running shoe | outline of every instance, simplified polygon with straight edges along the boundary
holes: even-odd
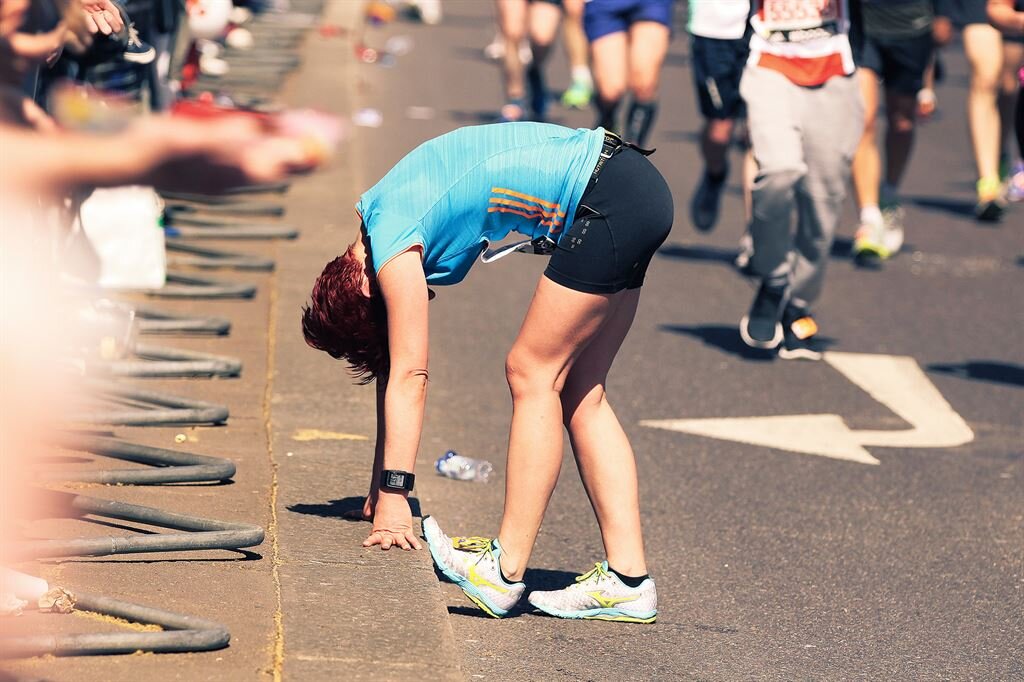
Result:
[[[561,101],[564,107],[572,109],[584,110],[589,106],[593,93],[593,89],[591,85],[582,80],[575,80],[563,94]]]
[[[156,50],[150,45],[142,41],[137,30],[133,24],[129,24],[128,31],[128,37],[122,58],[126,61],[136,64],[145,65],[152,63],[156,57]]]
[[[905,234],[904,225],[905,210],[897,203],[882,206],[881,212],[883,219],[884,230],[882,236],[882,243],[891,258],[897,255],[902,248]]]
[[[1005,196],[1007,201],[1013,203],[1024,201],[1024,161],[1020,161],[1014,165],[1007,180],[1006,191]]]
[[[783,332],[781,320],[788,298],[788,286],[771,285],[764,279],[755,297],[748,314],[741,319],[739,329],[743,342],[752,348],[774,349],[783,341]]]
[[[977,181],[978,202],[975,207],[975,215],[977,220],[981,222],[999,222],[1006,212],[1006,203],[1002,196],[1002,187],[998,179],[984,178]]]
[[[779,359],[792,360],[805,360],[816,361],[822,359],[822,353],[815,347],[814,338],[818,331],[817,324],[807,310],[791,304],[786,307],[783,317],[783,341],[778,353]]]
[[[714,177],[705,169],[700,182],[692,198],[690,206],[691,219],[696,229],[702,232],[709,232],[715,228],[719,215],[722,191],[725,185],[728,172],[726,169],[719,177]]]
[[[497,539],[477,537],[449,537],[444,534],[435,520],[429,516],[423,519],[423,532],[435,564],[447,578],[458,584],[468,598],[492,617],[500,618],[508,614],[519,600],[525,589],[525,583],[509,583],[501,575],[499,560],[502,550]]]
[[[657,615],[657,595],[654,581],[648,578],[635,588],[625,585],[608,567],[607,561],[596,563],[593,569],[575,579],[575,583],[563,589],[554,591],[533,591],[528,597],[529,603],[544,613],[561,618],[598,620],[637,623],[655,623]]]
[[[853,248],[854,263],[859,267],[869,269],[880,269],[884,260],[890,256],[890,252],[886,245],[885,236],[886,228],[884,218],[880,221],[862,221],[855,233]]]

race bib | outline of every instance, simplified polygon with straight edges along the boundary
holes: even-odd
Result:
[[[820,28],[836,23],[840,17],[840,0],[762,0],[762,21],[765,28],[770,31],[787,31]]]

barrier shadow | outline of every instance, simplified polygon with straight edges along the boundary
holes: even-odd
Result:
[[[326,518],[336,518],[353,522],[364,522],[361,513],[366,497],[362,496],[350,496],[322,503],[299,503],[287,506],[288,511],[296,513],[319,516]],[[408,499],[413,517],[422,518],[420,502],[415,496]]]
[[[996,361],[976,360],[972,360],[957,364],[934,364],[928,365],[927,369],[932,372],[953,376],[964,379],[987,382],[1019,387],[1024,387],[1024,366]]]

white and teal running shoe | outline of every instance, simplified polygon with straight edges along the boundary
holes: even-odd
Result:
[[[449,537],[444,534],[435,520],[429,516],[423,519],[423,531],[431,554],[435,563],[445,576],[460,586],[469,599],[491,616],[497,618],[507,615],[519,600],[525,589],[525,583],[510,583],[505,581],[501,574],[499,560],[502,551],[497,539],[478,537]]]
[[[575,583],[561,590],[531,592],[528,598],[529,603],[543,612],[556,617],[572,619],[584,619],[639,623],[654,623],[657,616],[657,595],[654,581],[648,578],[635,588],[627,586],[613,573],[609,570],[607,561],[596,563],[592,570],[576,578]]]

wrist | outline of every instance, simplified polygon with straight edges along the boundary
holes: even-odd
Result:
[[[379,487],[382,492],[402,492],[407,493],[413,490],[416,476],[411,472],[399,469],[390,469],[386,468],[381,471],[379,478]]]

